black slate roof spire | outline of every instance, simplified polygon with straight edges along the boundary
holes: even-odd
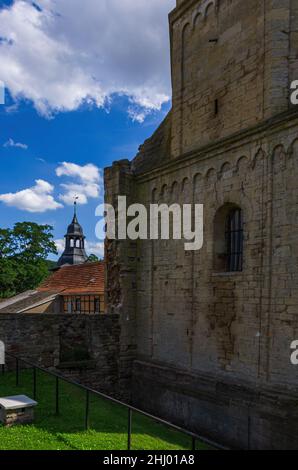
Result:
[[[74,213],[73,218],[71,223],[68,227],[67,232],[65,236],[65,249],[57,264],[59,268],[64,265],[75,265],[82,264],[86,262],[88,258],[85,249],[85,237],[81,226],[78,221],[77,214],[77,196],[74,201]]]

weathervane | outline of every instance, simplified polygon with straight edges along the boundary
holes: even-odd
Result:
[[[74,199],[74,214],[76,217],[77,213],[77,209],[76,211],[77,204],[77,200],[79,200],[79,196],[75,196]]]

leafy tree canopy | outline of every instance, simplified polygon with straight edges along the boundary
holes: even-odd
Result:
[[[48,225],[41,225],[31,222],[16,223],[13,229],[0,229],[0,297],[5,298],[37,287],[49,274],[49,267],[47,257],[51,254],[57,254],[56,246],[53,240],[52,227]]]
[[[99,259],[95,254],[91,254],[88,258],[87,262],[98,262],[99,260]]]

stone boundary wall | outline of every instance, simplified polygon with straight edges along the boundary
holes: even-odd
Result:
[[[97,316],[52,314],[46,315],[0,314],[0,341],[4,342],[7,352],[29,361],[39,366],[61,374],[92,388],[117,397],[125,398],[125,394],[119,390],[119,378],[121,374],[119,364],[119,341],[120,331],[118,315],[95,315]],[[10,360],[8,366],[13,366]]]
[[[234,380],[216,375],[193,373],[188,371],[151,362],[135,361],[133,370],[132,393],[134,406],[138,407],[213,440],[232,449],[253,450],[296,450],[298,445],[298,422],[297,393],[267,386],[254,387],[248,382]]]

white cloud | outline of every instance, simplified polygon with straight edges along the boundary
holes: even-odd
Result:
[[[18,148],[25,150],[29,149],[27,144],[15,142],[11,137],[7,142],[4,143],[3,147],[7,148],[11,147]]]
[[[72,163],[67,162],[63,162],[56,170],[57,177],[65,176],[74,177],[78,177],[81,181],[86,182],[94,183],[99,182],[100,178],[100,172],[98,167],[93,164],[89,164],[82,166]]]
[[[54,187],[46,181],[39,179],[33,187],[14,193],[9,193],[0,195],[0,201],[8,206],[27,211],[31,213],[41,213],[45,212],[49,210],[55,210],[59,208],[63,207],[60,203],[56,202],[52,194]]]
[[[86,250],[88,255],[94,254],[100,258],[103,258],[104,256],[104,243],[102,242],[88,242],[87,240],[86,246]]]
[[[77,199],[78,204],[84,205],[88,203],[88,198],[98,198],[100,193],[99,190],[99,185],[95,184],[75,184],[69,183],[71,184],[62,184],[61,186],[65,191],[65,193],[59,195],[59,199],[68,205],[73,205],[75,198],[79,198]]]
[[[130,115],[140,122],[145,118],[148,111],[160,110],[162,104],[170,99],[170,78],[167,13],[175,6],[175,0],[85,0],[83,8],[81,0],[39,0],[38,5],[42,8],[36,8],[30,0],[15,0],[11,7],[0,10],[0,51],[1,55],[0,76],[16,100],[23,98],[30,99],[41,114],[48,116],[56,112],[76,110],[82,103],[87,103],[100,107],[104,106],[114,94],[127,95],[131,102]],[[145,113],[138,110],[140,106]]]
[[[55,241],[56,247],[59,254],[62,254],[64,250],[65,246],[65,240],[63,239],[58,239],[56,240]]]
[[[94,254],[100,258],[104,258],[104,243],[102,242],[91,242],[85,241],[85,248],[88,256],[89,255]],[[60,255],[63,253],[65,246],[65,240],[63,239],[56,239],[55,242],[57,249],[57,250]]]
[[[6,106],[5,108],[5,112],[8,114],[13,114],[17,112],[19,107],[18,103],[16,103],[10,106]]]
[[[64,162],[55,170],[58,177],[66,176],[75,180],[75,182],[67,182],[60,185],[64,192],[59,195],[59,199],[68,205],[72,205],[76,197],[78,197],[78,204],[87,204],[89,198],[98,198],[102,192],[103,186],[103,179],[102,174],[99,168],[92,164],[89,164],[82,166],[72,163]]]
[[[130,106],[128,109],[128,114],[134,123],[135,122],[143,123],[147,115],[151,113],[150,112],[147,108],[147,110],[140,108],[136,106]]]

